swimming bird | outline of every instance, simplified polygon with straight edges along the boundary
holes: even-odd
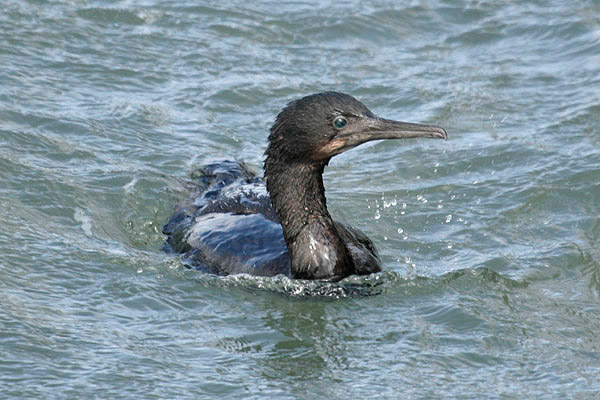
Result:
[[[291,102],[278,114],[270,131],[268,147],[265,152],[264,179],[256,176],[242,162],[227,161],[206,165],[194,173],[191,182],[185,184],[189,194],[162,230],[168,237],[165,249],[183,254],[184,262],[191,267],[220,275],[243,273],[260,276],[272,276],[283,274],[293,278],[336,281],[352,275],[365,275],[381,271],[379,257],[371,240],[360,231],[333,220],[327,208],[322,175],[332,157],[369,141],[382,139],[427,138],[447,139],[447,132],[439,126],[395,121],[378,117],[356,98],[346,94],[335,92],[326,92],[307,96]]]

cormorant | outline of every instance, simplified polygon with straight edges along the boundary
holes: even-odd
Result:
[[[194,183],[187,183],[188,198],[180,205],[163,230],[168,237],[165,249],[184,254],[184,262],[191,267],[221,275],[244,273],[260,276],[273,276],[281,274],[300,279],[339,280],[354,274],[364,275],[380,271],[379,259],[372,241],[361,232],[333,220],[327,209],[322,175],[325,167],[333,156],[371,140],[412,138],[421,137],[447,139],[447,132],[439,126],[401,122],[380,118],[354,97],[339,92],[326,92],[307,96],[291,102],[279,113],[271,129],[264,165],[266,183],[247,169],[243,163],[235,161],[225,161],[204,166],[192,176]]]

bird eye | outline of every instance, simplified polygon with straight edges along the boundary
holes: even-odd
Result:
[[[347,123],[347,120],[343,117],[340,116],[340,117],[335,118],[334,123],[333,121],[334,126],[338,129],[341,129],[345,127]]]

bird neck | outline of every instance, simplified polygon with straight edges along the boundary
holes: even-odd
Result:
[[[337,231],[336,226],[327,209],[325,193],[322,176],[326,164],[318,163],[295,163],[287,164],[275,163],[268,159],[265,163],[265,174],[272,204],[283,228],[284,237],[290,253],[292,271],[294,278],[307,279],[340,279],[354,273],[354,264],[346,246]]]

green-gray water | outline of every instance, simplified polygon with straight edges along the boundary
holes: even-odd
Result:
[[[357,398],[594,399],[600,395],[600,9],[599,1],[565,2],[440,1],[384,2],[261,2],[223,1],[207,4],[191,1],[5,1],[0,11],[0,398],[43,399]],[[306,297],[311,285],[282,279],[218,278],[185,269],[177,258],[163,253],[161,229],[178,197],[176,181],[204,162],[225,158],[243,159],[260,172],[269,124],[282,106],[294,98],[324,90],[344,91],[359,98],[377,114],[390,118],[443,125],[449,132],[449,141],[420,140],[379,142],[360,147],[334,159],[325,172],[329,207],[336,218],[364,230],[375,242],[383,258],[385,273],[348,282],[373,284],[373,296],[348,296],[340,289],[338,298]]]

